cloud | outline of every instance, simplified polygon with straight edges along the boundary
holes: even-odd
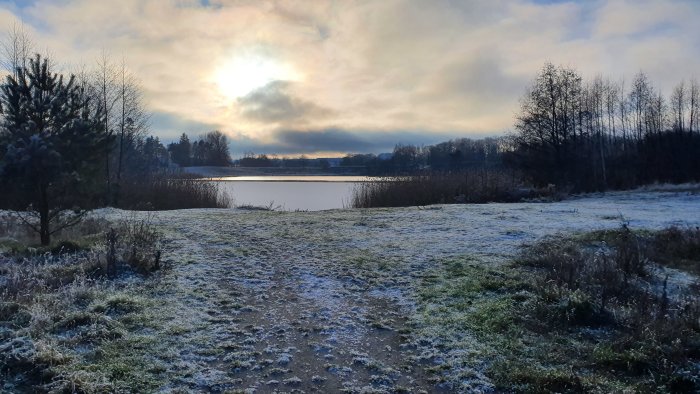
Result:
[[[501,134],[511,129],[521,94],[546,61],[575,67],[588,77],[601,75],[628,80],[642,68],[665,94],[682,78],[691,78],[700,68],[700,2],[693,0],[600,0],[592,1],[524,0],[438,0],[434,1],[404,0],[363,1],[303,0],[122,0],[117,7],[114,2],[87,0],[12,2],[0,0],[0,20],[5,27],[20,19],[27,23],[40,49],[47,47],[67,69],[81,65],[93,66],[102,49],[108,49],[117,64],[123,55],[130,69],[141,78],[146,101],[152,111],[224,131],[233,138],[242,136],[252,145],[291,150],[336,148],[344,142],[350,148],[376,149],[375,138],[398,138],[408,130],[418,130],[427,136]],[[297,78],[260,86],[237,100],[223,90],[215,77],[220,67],[253,53],[293,69]],[[156,132],[172,136],[180,126],[173,121],[168,127],[153,127]],[[284,134],[278,130],[314,130],[315,135]]]
[[[152,131],[164,140],[172,140],[178,138],[183,132],[193,137],[217,129],[217,125],[198,122],[186,119],[176,114],[161,112],[153,112],[150,117],[149,122]]]
[[[371,136],[361,137],[347,131],[338,129],[324,129],[326,130],[312,131],[286,130],[275,133],[275,136],[279,142],[289,150],[295,150],[308,149],[311,151],[367,151],[371,150],[372,145],[366,138]]]
[[[230,144],[232,153],[237,156],[249,152],[271,154],[293,155],[314,152],[333,154],[352,153],[374,153],[391,152],[396,144],[429,145],[463,136],[462,132],[442,133],[435,133],[418,130],[394,130],[390,131],[372,130],[349,130],[338,128],[328,128],[324,129],[304,130],[291,130],[283,129],[274,131],[267,140],[261,141],[239,134],[233,136]],[[474,135],[474,137],[483,137],[483,135]]]
[[[243,116],[249,119],[264,123],[278,123],[288,121],[297,121],[311,118],[316,119],[321,119],[331,114],[331,111],[313,103],[294,96],[288,91],[292,82],[284,81],[272,81],[266,85],[251,92],[245,96],[238,99],[237,103]]]

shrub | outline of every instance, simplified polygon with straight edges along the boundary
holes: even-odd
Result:
[[[52,244],[46,247],[36,246],[40,241],[37,235],[16,213],[9,211],[0,211],[0,253],[6,248],[9,253],[27,252],[30,248],[40,252],[49,251],[53,253],[60,253],[63,246],[63,253],[70,251],[84,250],[93,244],[97,236],[102,233],[104,229],[108,224],[104,218],[97,216],[88,216],[84,217],[74,226],[62,229],[53,235]]]
[[[665,265],[686,270],[700,276],[700,227],[690,228],[671,227],[654,234],[652,239],[651,258]]]
[[[161,264],[161,249],[162,235],[153,223],[154,218],[151,214],[141,218],[133,214],[131,217],[121,220],[118,224],[107,231],[104,236],[107,270],[112,275],[116,273],[120,264],[125,263],[142,273],[152,272],[159,269]]]
[[[132,271],[149,272],[159,267],[161,237],[151,215],[133,215],[115,223],[105,232],[106,222],[102,222],[101,235],[91,238],[94,242],[88,246],[82,239],[77,242],[63,241],[52,248],[38,249],[25,247],[16,254],[0,253],[0,376],[5,390],[24,392],[42,391],[53,392],[114,392],[116,386],[130,387],[132,391],[149,392],[156,388],[146,381],[153,378],[133,361],[144,362],[143,349],[132,346],[131,330],[148,312],[138,292],[144,289],[134,285],[145,278]],[[109,381],[105,379],[104,368],[109,368],[115,358],[123,361],[127,375],[121,376],[111,375]],[[118,349],[118,353],[101,356],[111,348]],[[90,234],[94,228],[82,228]],[[88,351],[76,351],[76,349],[95,349]],[[114,264],[109,267],[110,258]]]
[[[670,276],[658,268],[657,261],[667,265],[678,266],[674,261],[687,256],[694,250],[697,230],[672,228],[652,234],[636,234],[624,224],[620,229],[596,233],[585,237],[564,239],[556,238],[543,241],[528,249],[519,263],[532,268],[535,296],[520,320],[529,328],[539,333],[550,333],[560,331],[562,335],[592,326],[600,327],[603,333],[590,343],[585,340],[576,345],[577,352],[590,360],[590,368],[601,371],[613,371],[620,376],[640,378],[644,387],[665,387],[666,391],[691,387],[688,391],[700,389],[700,381],[690,379],[685,375],[700,372],[694,367],[700,358],[700,292],[688,286],[670,285]],[[538,382],[527,382],[544,389]],[[591,334],[581,334],[584,338]]]

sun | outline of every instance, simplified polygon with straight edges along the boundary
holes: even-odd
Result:
[[[214,79],[221,93],[226,99],[231,100],[245,96],[253,91],[266,85],[271,82],[278,80],[284,80],[288,81],[297,79],[297,74],[290,66],[271,58],[258,55],[243,55],[233,57],[228,61],[222,64],[216,71]]]

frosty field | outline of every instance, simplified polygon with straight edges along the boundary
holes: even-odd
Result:
[[[424,208],[403,208],[309,212],[242,211],[237,209],[160,211],[153,219],[165,236],[162,255],[168,267],[149,279],[126,278],[106,287],[110,290],[65,314],[106,310],[95,305],[127,304],[121,312],[104,315],[111,325],[120,327],[117,342],[76,341],[80,327],[60,333],[42,345],[61,355],[58,367],[67,379],[89,381],[92,386],[141,391],[260,392],[423,392],[490,391],[494,384],[484,372],[502,350],[478,339],[476,333],[490,326],[474,326],[473,315],[491,315],[491,310],[453,309],[449,295],[464,288],[464,279],[453,276],[454,261],[470,269],[471,275],[505,276],[502,269],[522,247],[548,235],[619,227],[622,220],[635,229],[658,229],[669,225],[700,226],[700,195],[683,190],[659,192],[621,192],[551,203],[533,203],[435,206]],[[695,279],[670,269],[671,286]],[[110,219],[118,219],[126,213],[110,209],[101,212]]]
[[[211,210],[164,212],[157,216],[168,238],[165,259],[171,261],[172,271],[165,275],[156,292],[159,301],[152,313],[162,322],[146,334],[158,337],[158,347],[168,350],[162,362],[167,382],[161,389],[181,387],[203,390],[256,388],[261,391],[301,389],[313,391],[434,390],[489,389],[490,381],[480,373],[490,350],[471,340],[468,330],[450,330],[435,323],[441,314],[449,313],[440,305],[418,300],[427,283],[444,275],[443,262],[463,257],[478,265],[497,265],[507,261],[521,246],[548,234],[616,227],[623,217],[632,228],[658,228],[672,224],[695,226],[700,224],[700,196],[683,192],[659,193],[618,193],[548,204],[539,203],[437,206],[428,208],[345,210],[306,213]],[[436,381],[434,371],[442,371]]]

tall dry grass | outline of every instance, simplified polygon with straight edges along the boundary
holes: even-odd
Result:
[[[167,210],[201,208],[227,208],[231,206],[231,199],[226,193],[220,190],[217,184],[209,181],[191,178],[173,178],[165,176],[160,176],[143,179],[132,179],[122,183],[118,208],[138,210]]]
[[[516,201],[529,196],[529,191],[521,192],[521,178],[516,173],[492,169],[482,169],[464,171],[457,173],[433,173],[411,176],[389,177],[375,181],[360,183],[354,188],[350,206],[357,208],[417,206],[445,203],[468,203],[509,202]]]

